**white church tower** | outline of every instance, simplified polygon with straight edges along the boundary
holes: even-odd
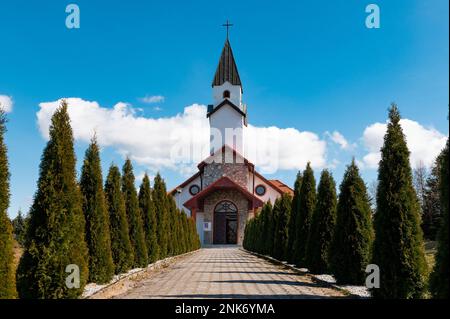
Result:
[[[210,145],[211,153],[213,153],[225,145],[227,145],[237,151],[238,153],[243,154],[244,126],[247,126],[247,112],[246,105],[242,103],[242,96],[243,92],[242,85],[227,33],[227,38],[224,45],[216,71],[212,84],[213,98],[214,104],[208,106],[207,116],[210,124]]]

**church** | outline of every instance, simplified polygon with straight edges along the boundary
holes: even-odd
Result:
[[[208,105],[207,116],[210,126],[211,155],[199,163],[197,172],[170,192],[174,197],[179,209],[183,209],[194,218],[202,245],[229,244],[242,244],[246,222],[257,214],[265,203],[270,200],[272,204],[284,193],[293,194],[293,190],[279,180],[269,180],[256,171],[254,164],[244,157],[244,137],[248,111],[247,106],[242,102],[243,88],[227,33],[227,36],[212,83],[213,104]]]

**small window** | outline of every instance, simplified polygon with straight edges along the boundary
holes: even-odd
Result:
[[[258,185],[255,189],[256,194],[260,196],[263,196],[266,192],[266,187],[263,185]]]
[[[189,192],[190,194],[194,196],[195,195],[199,193],[200,189],[201,188],[197,185],[192,185],[191,187],[190,185]]]
[[[229,90],[225,90],[223,93],[223,98],[230,98],[230,91]]]

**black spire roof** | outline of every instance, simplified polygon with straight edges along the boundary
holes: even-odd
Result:
[[[212,84],[212,86],[219,86],[223,84],[223,83],[227,81],[233,85],[238,85],[242,87],[241,81],[239,75],[230,44],[228,38],[227,38],[224,45],[221,55]]]

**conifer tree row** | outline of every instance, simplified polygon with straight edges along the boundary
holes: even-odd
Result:
[[[38,186],[30,211],[24,252],[21,258],[17,272],[17,285],[19,296],[23,298],[76,298],[81,294],[88,279],[88,251],[85,239],[85,225],[80,190],[76,180],[75,159],[72,130],[67,109],[67,103],[63,100],[53,116],[49,130],[49,139],[42,156]],[[68,275],[65,268],[70,265],[76,265],[79,270],[79,285],[66,285],[66,279]]]
[[[79,298],[87,282],[94,282],[100,284],[109,282],[113,274],[124,273],[134,267],[145,267],[156,260],[194,250],[200,247],[195,221],[177,208],[172,196],[166,193],[165,183],[158,173],[153,191],[149,179],[145,174],[138,197],[134,184],[135,180],[131,162],[128,158],[123,167],[122,177],[117,166],[111,165],[104,187],[102,177],[99,147],[95,138],[87,149],[81,172],[80,185],[76,179],[76,161],[67,103],[63,100],[52,117],[48,142],[43,152],[37,191],[26,222],[16,221],[17,229],[26,229],[23,253],[16,274],[17,288],[20,298]],[[0,298],[12,298],[16,296],[12,258],[12,225],[6,213],[9,202],[7,150],[3,142],[4,120],[1,116],[0,127]],[[159,243],[164,243],[164,254],[160,254]],[[69,279],[70,271],[75,275]]]
[[[305,267],[306,266],[305,261],[307,242],[309,235],[312,218],[316,204],[316,184],[313,170],[309,162],[303,174],[300,190],[298,201],[298,210],[295,222],[295,235],[293,251],[294,255],[292,259],[294,264]]]
[[[300,171],[297,173],[296,180],[294,186],[294,193],[292,202],[291,215],[290,221],[288,227],[288,235],[289,233],[287,249],[290,252],[294,251],[295,240],[297,235],[297,229],[298,217],[300,206],[300,197],[302,181],[303,177]],[[289,254],[288,260],[291,264],[295,262],[294,254]]]
[[[329,250],[333,236],[336,222],[336,207],[337,203],[335,182],[331,173],[327,170],[323,170],[321,176],[318,188],[318,194],[316,207],[312,219],[309,236],[308,238],[305,258],[308,269],[313,273],[319,273],[317,274],[327,273],[330,271],[329,260]]]
[[[421,298],[425,291],[428,271],[424,251],[423,233],[421,227],[421,223],[419,203],[413,186],[412,175],[409,158],[409,152],[400,123],[400,112],[394,103],[389,110],[389,121],[381,153],[381,159],[378,172],[377,211],[375,215],[374,224],[376,236],[374,244],[373,261],[380,269],[380,289],[373,289],[373,296],[377,298],[397,298],[401,299],[416,298]]]
[[[114,266],[111,251],[111,239],[109,229],[109,215],[106,206],[105,195],[103,189],[103,181],[102,172],[100,164],[100,154],[96,138],[94,137],[86,152],[85,158],[81,172],[80,187],[83,200],[83,210],[86,222],[86,241],[89,253],[89,281],[101,284],[109,282],[114,274]]]
[[[11,299],[17,296],[16,288],[14,259],[13,248],[13,232],[11,223],[7,214],[7,210],[9,206],[10,195],[9,186],[9,167],[7,155],[7,148],[4,141],[4,135],[6,131],[6,118],[4,113],[0,107],[0,299]]]
[[[366,186],[360,175],[354,159],[347,168],[340,186],[339,200],[337,206],[337,213],[335,229],[329,252],[329,256],[330,268],[338,283],[360,285],[364,284],[366,276],[365,269],[370,262],[372,245],[374,236],[373,232],[371,210]]]
[[[442,213],[442,224],[438,236],[438,248],[435,266],[431,276],[430,288],[433,298],[446,299],[449,297],[450,270],[449,255],[450,251],[449,244],[449,186],[450,182],[449,177],[449,141],[447,140],[446,147],[442,153],[440,179],[439,183],[440,187],[440,201]]]
[[[143,221],[139,207],[137,193],[135,187],[135,179],[131,162],[131,159],[127,158],[123,167],[122,184],[122,190],[125,202],[125,206],[129,229],[130,240],[134,251],[134,260],[133,267],[145,267],[148,263],[148,252],[145,240],[145,237],[143,225]]]
[[[134,253],[129,236],[129,228],[126,213],[125,203],[121,188],[121,176],[119,168],[115,165],[111,165],[108,174],[105,185],[105,194],[107,201],[110,225],[111,248],[115,269],[115,274],[118,274],[126,272],[131,269],[134,263]]]
[[[159,253],[159,248],[157,240],[157,223],[155,207],[151,194],[150,180],[146,172],[142,181],[139,191],[139,205],[143,219],[144,223],[144,229],[146,245],[148,253],[148,258],[150,263],[154,262],[158,259]]]

